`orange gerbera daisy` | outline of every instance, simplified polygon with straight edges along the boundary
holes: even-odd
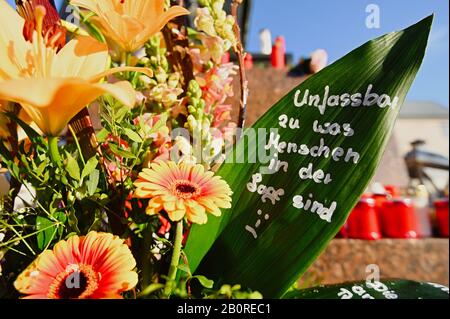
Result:
[[[199,224],[205,224],[207,221],[207,211],[215,216],[221,216],[220,208],[231,208],[231,198],[232,192],[228,184],[219,177],[210,172],[205,172],[203,165],[194,165],[183,163],[178,165],[171,161],[167,162],[158,161],[160,162],[153,163],[149,169],[144,169],[139,175],[139,179],[134,183],[137,188],[135,192],[135,197],[140,198],[151,198],[146,211],[150,215],[157,214],[164,209],[172,221],[180,221],[186,216],[189,221]]]
[[[66,241],[62,241],[56,244],[53,250],[46,250],[18,277],[14,284],[16,290],[28,296],[24,298],[35,299],[117,299],[122,298],[120,293],[131,289],[137,284],[138,278],[137,273],[133,271],[136,263],[129,249],[120,238],[107,233],[90,232],[86,237],[72,236]]]

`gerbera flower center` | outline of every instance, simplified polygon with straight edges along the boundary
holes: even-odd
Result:
[[[58,274],[51,286],[48,295],[48,299],[85,299],[90,297],[95,292],[99,285],[100,278],[100,274],[95,271],[90,265],[74,265],[68,267],[63,273]]]
[[[190,181],[186,180],[182,180],[176,182],[173,187],[173,191],[176,196],[180,198],[187,199],[189,199],[199,195],[201,190],[200,191],[200,187],[196,184]]]

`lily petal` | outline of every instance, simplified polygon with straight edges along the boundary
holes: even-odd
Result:
[[[125,66],[123,67],[119,67],[110,69],[103,72],[95,75],[90,78],[89,81],[92,82],[97,82],[99,81],[106,76],[120,72],[139,72],[144,74],[148,76],[149,77],[153,77],[153,72],[152,70],[148,68],[138,67],[129,67]]]
[[[51,75],[56,78],[65,77],[80,77],[85,79],[89,79],[95,75],[105,71],[109,65],[109,58],[107,46],[91,37],[87,36],[80,36],[65,45],[55,57],[53,62]]]
[[[26,59],[26,54],[30,47],[23,37],[22,32],[24,24],[24,20],[18,15],[6,1],[0,0],[0,10],[1,14],[0,25],[0,79],[5,79],[18,78],[22,69],[23,69],[27,66]]]
[[[52,79],[29,79],[15,80],[0,82],[0,99],[16,102],[21,104],[24,109],[45,135],[58,136],[67,124],[78,112],[100,96],[106,93],[110,94],[125,105],[130,107],[134,106],[136,98],[135,93],[130,83],[126,82],[120,82],[113,84],[95,84],[85,80],[72,78],[56,78]]]
[[[171,20],[176,17],[189,14],[189,11],[180,6],[173,6],[164,12],[164,6],[165,0],[137,0],[133,1],[105,0],[72,0],[71,4],[90,10],[98,15],[90,20],[100,28],[108,40],[108,42],[118,46],[127,52],[133,52],[143,46],[147,40],[158,32]]]
[[[146,24],[146,26],[144,30],[138,34],[135,40],[137,48],[141,47],[150,37],[154,35],[161,30],[162,30],[165,25],[171,20],[177,17],[191,14],[188,10],[180,6],[171,6],[168,10],[157,15],[151,18],[154,22],[150,24]]]
[[[99,5],[98,7],[97,1],[87,0],[71,0],[70,3],[72,5],[87,9],[97,14],[99,14],[98,9]]]

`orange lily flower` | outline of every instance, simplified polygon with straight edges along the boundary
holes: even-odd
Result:
[[[98,83],[102,78],[109,74],[134,68],[120,68],[108,70],[109,59],[107,46],[90,37],[80,36],[66,44],[63,48],[49,46],[42,34],[44,18],[47,10],[42,5],[35,8],[36,28],[31,42],[26,41],[22,33],[26,22],[4,0],[0,0],[0,100],[9,101],[19,103],[44,134],[48,136],[58,136],[70,120],[80,111],[103,94],[109,94],[124,104],[131,107],[135,105],[136,95],[130,83],[126,82],[119,82],[114,84]],[[135,71],[146,72],[142,68]]]
[[[164,6],[165,0],[71,0],[71,4],[87,9],[93,12],[97,15],[93,21],[102,31],[109,42],[120,47],[123,51],[131,53],[139,49],[154,35],[158,32],[171,20],[179,16],[188,15],[189,11],[180,6],[173,6],[164,12]]]

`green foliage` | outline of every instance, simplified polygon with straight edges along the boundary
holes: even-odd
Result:
[[[105,208],[99,198],[107,198],[104,186],[99,182],[105,179],[97,168],[99,163],[98,158],[94,157],[85,162],[77,144],[65,145],[59,145],[59,151],[61,159],[61,166],[52,159],[49,142],[25,123],[14,115],[8,113],[7,115],[14,121],[26,132],[28,139],[22,140],[13,152],[10,151],[11,146],[0,140],[0,154],[3,161],[2,165],[8,168],[12,178],[12,187],[10,197],[5,199],[6,204],[1,211],[1,220],[0,231],[7,236],[0,244],[0,250],[24,256],[34,256],[47,249],[60,240],[73,233],[84,234],[98,226],[94,225],[97,218]],[[31,197],[27,203],[28,207],[23,208],[19,211],[14,211],[13,204],[21,199],[16,197],[20,188],[26,191]],[[91,203],[96,203],[95,209]],[[79,220],[83,221],[80,225]]]
[[[117,55],[111,50],[111,68],[125,65],[151,68],[153,77],[136,72],[123,72],[114,75],[116,80],[128,81],[137,92],[139,98],[136,107],[129,109],[108,95],[98,100],[102,129],[97,133],[98,147],[91,158],[86,157],[73,130],[69,128],[75,143],[42,136],[12,113],[5,114],[25,131],[28,138],[15,145],[13,136],[9,141],[0,141],[0,164],[10,172],[12,189],[9,196],[0,200],[0,259],[6,259],[10,295],[16,297],[12,283],[19,273],[44,250],[50,249],[59,241],[75,234],[84,235],[93,230],[112,233],[126,239],[136,260],[139,283],[135,291],[126,293],[125,297],[155,298],[168,297],[183,298],[258,299],[264,297],[280,297],[317,256],[344,221],[349,211],[358,198],[374,170],[383,150],[398,111],[390,113],[384,110],[352,112],[334,110],[324,115],[323,120],[349,123],[365,135],[352,140],[352,145],[361,150],[361,163],[355,168],[340,164],[330,165],[319,160],[312,161],[315,167],[332,171],[337,182],[332,190],[308,182],[288,181],[286,197],[299,192],[313,192],[327,198],[335,198],[343,205],[331,224],[327,225],[311,216],[300,216],[285,199],[273,214],[270,226],[264,226],[257,243],[244,230],[244,225],[254,222],[255,211],[263,205],[245,191],[248,182],[261,164],[224,164],[218,173],[234,188],[233,208],[218,219],[210,218],[207,226],[193,226],[178,268],[178,276],[166,275],[171,254],[186,235],[179,231],[173,245],[175,234],[165,211],[158,216],[147,216],[145,210],[149,199],[133,198],[136,177],[153,159],[176,147],[168,134],[175,128],[186,128],[202,141],[202,164],[209,166],[220,154],[210,146],[217,141],[224,149],[230,140],[221,140],[211,133],[211,127],[224,129],[228,122],[225,108],[222,115],[215,112],[230,93],[211,99],[205,92],[211,87],[229,85],[235,69],[222,65],[221,58],[237,42],[233,30],[235,19],[224,12],[224,0],[203,0],[196,20],[197,30],[188,29],[189,47],[206,51],[206,61],[195,63],[193,74],[196,79],[203,77],[206,83],[192,79],[186,87],[184,70],[173,64],[174,53],[158,34],[149,40],[139,58],[128,53]],[[404,98],[421,61],[431,21],[427,19],[410,29],[369,42],[298,88],[316,90],[329,83],[338,91],[357,91],[371,83],[379,90]],[[256,124],[254,128],[272,128],[284,112],[292,118],[299,115],[307,123],[318,117],[314,110],[289,110],[294,90],[276,105]],[[105,38],[90,20],[93,14],[81,14],[82,24],[91,35],[104,42]],[[306,132],[282,133],[282,139],[315,141],[318,137]],[[14,208],[20,188],[28,190],[32,200],[19,209]],[[267,182],[274,185],[287,182],[286,176],[272,175]],[[325,139],[330,144],[349,146],[343,137]],[[308,162],[287,156],[287,160],[297,169]],[[291,291],[286,295],[294,298],[307,296],[308,292]],[[246,145],[243,141],[234,149],[247,152]],[[184,140],[190,148],[192,140]],[[210,48],[206,42],[216,43]]]
[[[262,292],[265,297],[281,297],[319,255],[345,222],[349,213],[368,185],[378,165],[403,102],[421,64],[424,55],[432,20],[431,16],[401,32],[392,33],[366,43],[303,83],[284,97],[253,126],[253,133],[259,129],[265,129],[264,137],[248,134],[234,147],[234,154],[246,155],[245,163],[225,162],[218,172],[229,184],[234,192],[232,209],[222,213],[221,218],[212,218],[205,226],[193,225],[185,250],[192,270],[213,279],[217,285],[232,281]],[[259,161],[255,164],[249,159],[268,144],[270,129],[280,127],[282,118],[299,119],[300,128],[279,130],[280,141],[312,146],[321,144],[321,140],[332,149],[336,147],[355,150],[361,154],[356,166],[353,162],[335,161],[324,157],[300,156],[295,152],[281,154],[277,159],[289,162],[289,174],[280,171],[274,174],[261,175],[262,180],[255,192],[251,192],[247,185],[269,164]],[[311,94],[322,93],[327,85],[331,88],[330,94],[342,95],[343,93],[366,92],[370,84],[375,92],[399,98],[396,108],[364,107],[332,107],[323,112],[312,106],[293,107],[295,92],[309,90]],[[331,220],[317,213],[326,211],[316,207],[315,212],[308,212],[295,207],[295,195],[303,195],[305,202],[309,194],[331,211],[332,202],[338,203]],[[348,124],[356,133],[352,136],[314,133],[311,128],[317,119],[321,123]],[[323,181],[301,180],[297,173],[310,164],[332,175],[332,184],[324,185]],[[261,200],[265,190],[262,185],[284,189],[278,201]],[[249,225],[258,229],[252,235],[248,230]],[[257,144],[257,149],[249,148]]]
[[[357,282],[327,286],[320,286],[308,289],[300,290],[294,290],[287,293],[284,297],[286,299],[449,299],[449,291],[447,287],[432,283],[426,283],[403,280],[383,280],[380,282]]]

